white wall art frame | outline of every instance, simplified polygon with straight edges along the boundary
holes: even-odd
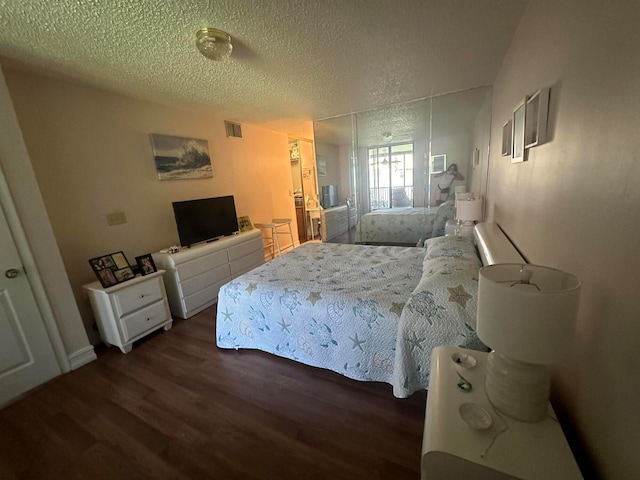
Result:
[[[511,163],[519,163],[525,161],[526,157],[525,142],[525,133],[526,111],[527,99],[526,97],[515,107],[513,115],[512,144],[512,154]]]
[[[536,92],[527,99],[525,126],[525,149],[540,145],[546,142],[547,138],[547,124],[549,100],[549,88],[542,88]]]

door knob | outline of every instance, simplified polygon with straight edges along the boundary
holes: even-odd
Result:
[[[12,279],[18,277],[19,273],[20,272],[16,269],[8,269],[7,271],[6,269],[5,275],[7,278]]]

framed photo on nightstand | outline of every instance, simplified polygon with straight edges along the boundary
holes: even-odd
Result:
[[[107,288],[136,277],[128,262],[124,253],[120,251],[94,258],[89,260],[91,266],[98,279],[103,287]]]
[[[144,276],[156,272],[157,270],[156,266],[154,262],[151,254],[146,254],[141,256],[136,257],[136,262],[139,269],[141,275]]]

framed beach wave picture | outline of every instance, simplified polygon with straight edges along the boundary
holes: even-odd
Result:
[[[151,134],[151,139],[156,169],[160,180],[200,179],[213,177],[213,173],[207,140],[156,134]]]

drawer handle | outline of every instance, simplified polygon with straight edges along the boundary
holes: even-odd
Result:
[[[154,317],[149,317],[145,319],[147,320],[145,321],[149,321]]]
[[[140,294],[139,297],[140,298],[142,299],[143,298],[147,295],[144,294]]]

